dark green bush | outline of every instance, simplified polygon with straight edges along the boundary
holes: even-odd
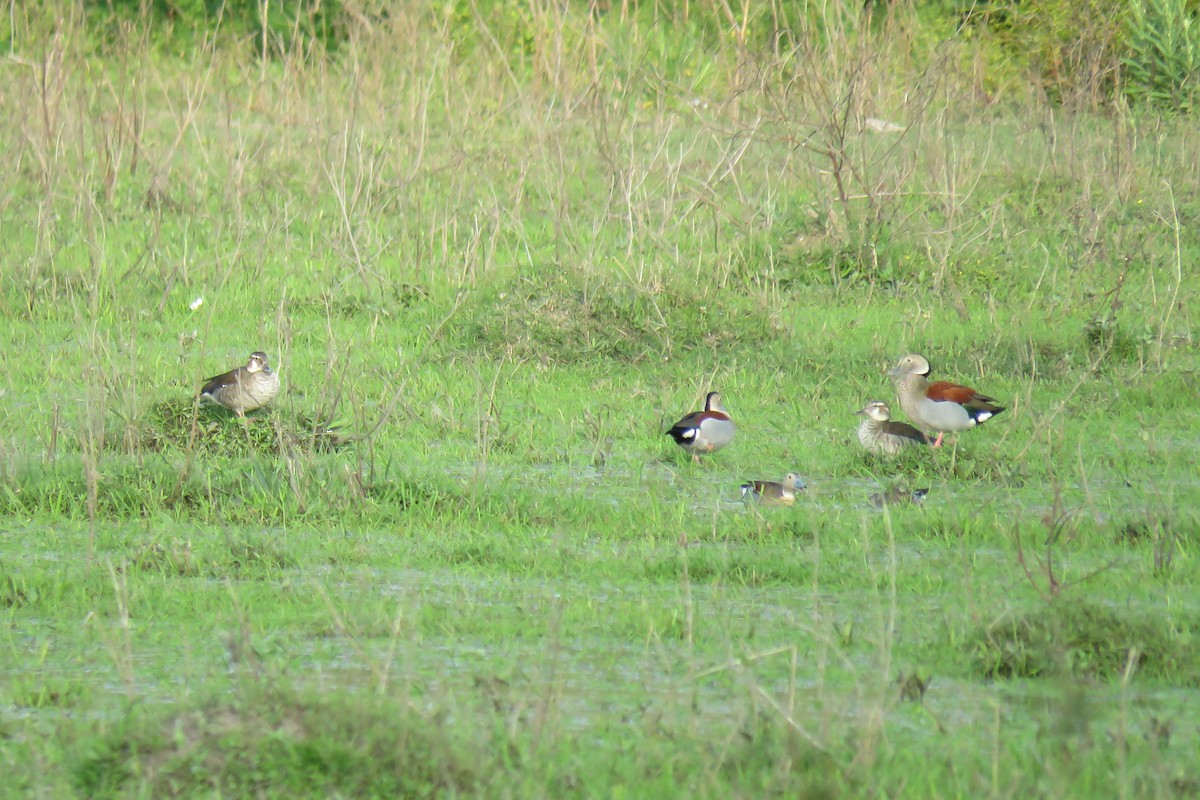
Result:
[[[989,60],[989,69],[1001,68],[1000,64],[992,62],[998,58],[1010,63],[1031,76],[1036,86],[1052,101],[1069,106],[1095,108],[1105,105],[1114,97],[1122,56],[1125,51],[1125,20],[1127,4],[1118,0],[997,0],[993,2],[957,4],[962,27],[968,30],[985,30],[1000,42],[1000,48]]]
[[[122,30],[135,25],[146,25],[154,43],[174,50],[187,49],[219,32],[230,38],[253,41],[254,51],[275,55],[289,50],[298,43],[316,43],[328,50],[336,49],[347,36],[347,16],[340,0],[273,0],[269,3],[257,2],[228,2],[224,0],[85,0],[84,7],[91,24],[112,39]]]

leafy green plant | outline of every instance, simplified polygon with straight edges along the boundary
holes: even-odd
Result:
[[[1200,23],[1193,5],[1184,0],[1134,0],[1130,3],[1128,43],[1129,54],[1123,63],[1126,91],[1131,98],[1169,110],[1186,112],[1193,109],[1200,89]]]

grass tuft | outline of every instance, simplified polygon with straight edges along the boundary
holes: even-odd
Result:
[[[484,786],[489,775],[499,770],[498,752],[487,746],[487,737],[454,730],[404,705],[377,697],[356,697],[333,693],[315,697],[281,687],[242,689],[233,700],[215,699],[158,716],[134,708],[104,736],[83,745],[84,753],[72,767],[73,783],[83,795],[99,798],[125,796],[190,796],[215,792],[230,796],[255,796],[265,792],[287,797],[372,796],[410,797],[474,792]]]
[[[194,577],[201,572],[191,548],[191,543],[171,537],[165,541],[154,540],[138,546],[130,556],[129,562],[131,567],[138,570],[173,577]]]
[[[758,797],[799,798],[803,800],[829,800],[846,795],[855,782],[848,780],[841,765],[828,753],[814,746],[811,740],[773,719],[756,716],[745,724],[738,733],[738,739],[720,758],[719,765],[735,796]]]
[[[7,608],[14,608],[24,606],[31,602],[31,598],[26,588],[15,574],[6,574],[0,582],[0,606]]]
[[[1195,623],[1181,627],[1169,620],[1083,601],[1055,601],[1029,611],[1008,613],[979,632],[969,646],[977,672],[988,678],[1026,678],[1064,676],[1117,679],[1130,672],[1150,678],[1193,686],[1200,685],[1200,649],[1191,631]]]
[[[194,408],[191,402],[165,401],[153,405],[141,424],[140,448],[148,452],[194,451],[218,457],[241,457],[259,454],[280,455],[286,448],[322,452],[335,451],[355,439],[339,423],[300,413],[292,414],[276,409],[255,412],[241,419],[225,409],[204,403]]]
[[[665,356],[699,351],[750,351],[774,347],[783,332],[776,312],[756,302],[736,295],[709,294],[706,290],[684,290],[663,286],[647,289],[601,283],[591,288],[557,273],[545,278],[526,277],[476,304],[471,320],[462,327],[462,348],[482,351],[494,358],[532,359],[547,364],[570,365],[611,359],[626,362],[654,362]]]
[[[225,547],[228,559],[222,563],[215,562],[210,565],[210,573],[214,575],[260,576],[269,579],[279,570],[296,566],[296,561],[288,555],[283,543],[276,535],[256,535],[250,532],[234,534],[226,534]]]

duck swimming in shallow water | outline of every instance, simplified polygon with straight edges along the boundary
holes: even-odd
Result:
[[[899,486],[892,486],[883,491],[871,494],[869,498],[870,503],[876,508],[882,509],[886,506],[891,506],[909,504],[922,504],[929,492],[928,488],[909,489]]]
[[[788,473],[782,482],[764,481],[750,481],[741,485],[741,494],[743,500],[755,499],[770,505],[793,505],[796,498],[796,492],[804,490],[806,486],[797,473]]]

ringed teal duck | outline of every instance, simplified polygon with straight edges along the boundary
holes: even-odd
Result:
[[[969,387],[945,381],[929,382],[930,365],[926,358],[917,354],[904,355],[888,374],[895,386],[901,408],[916,426],[926,431],[936,431],[938,435],[932,446],[939,447],[945,433],[964,431],[981,424],[1005,410],[993,399]]]
[[[796,498],[796,492],[804,490],[806,486],[799,475],[795,473],[788,473],[782,482],[766,481],[749,481],[741,485],[741,495],[743,500],[756,499],[766,504],[775,505],[793,505]]]
[[[721,404],[720,394],[714,391],[707,394],[704,411],[689,413],[673,425],[666,433],[674,439],[677,444],[693,455],[693,460],[698,462],[700,454],[712,453],[728,445],[732,440],[736,428],[730,416]]]
[[[864,417],[857,430],[858,439],[863,448],[872,454],[894,456],[906,447],[930,444],[930,439],[923,433],[914,427],[906,423],[891,421],[889,405],[882,401],[875,400],[868,402],[860,411],[854,412]]]
[[[208,379],[200,391],[200,397],[227,408],[239,416],[267,405],[277,396],[280,385],[279,375],[269,367],[266,354],[259,350],[251,354],[247,364]]]

